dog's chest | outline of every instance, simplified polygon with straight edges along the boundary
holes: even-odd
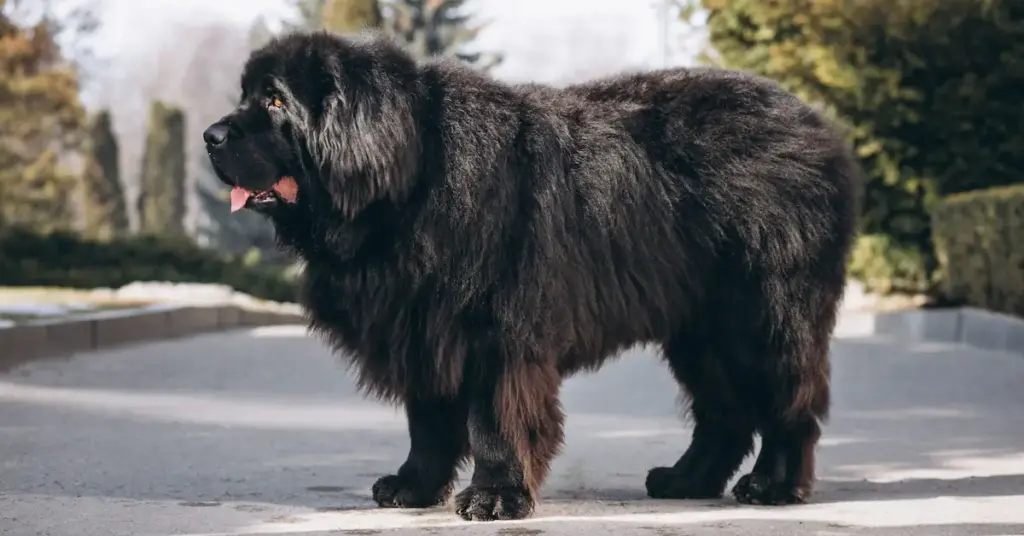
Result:
[[[408,313],[395,283],[378,271],[370,270],[341,270],[318,264],[309,264],[306,269],[301,300],[315,325],[327,329],[348,339],[365,340],[369,338],[386,337],[396,324]],[[345,340],[346,343],[357,344],[356,340]]]

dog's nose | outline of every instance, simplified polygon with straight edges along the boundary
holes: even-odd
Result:
[[[203,138],[207,145],[212,146],[219,146],[225,143],[228,138],[230,127],[225,123],[219,122],[213,124],[204,131]]]

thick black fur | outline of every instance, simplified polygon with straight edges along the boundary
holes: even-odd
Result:
[[[254,53],[243,70],[241,106],[211,127],[228,133],[207,146],[223,182],[263,190],[283,176],[295,176],[300,186],[296,204],[272,197],[249,206],[272,219],[281,243],[306,261],[303,301],[315,330],[356,367],[364,391],[406,407],[411,446],[406,463],[372,487],[380,506],[424,507],[442,504],[450,495],[458,466],[472,457],[475,467],[470,485],[455,497],[456,512],[467,520],[516,519],[531,515],[549,465],[563,441],[559,383],[574,372],[596,368],[620,350],[643,341],[662,344],[669,367],[690,399],[695,425],[691,444],[675,465],[648,473],[648,495],[663,498],[718,498],[752,447],[755,432],[764,439],[754,470],[732,489],[743,503],[784,504],[806,501],[814,481],[814,450],[830,405],[829,341],[844,287],[846,258],[855,225],[854,189],[860,172],[846,144],[817,113],[771,82],[736,72],[698,68],[623,75],[563,88],[504,84],[447,60],[418,63],[382,38],[344,39],[321,32],[282,36]]]

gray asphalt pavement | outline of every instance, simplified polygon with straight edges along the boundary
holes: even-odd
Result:
[[[459,521],[451,510],[381,511],[371,504],[369,490],[376,477],[394,470],[404,458],[408,442],[399,412],[359,396],[341,364],[296,325],[221,333],[82,356],[68,361],[36,362],[0,377],[0,535],[99,536],[299,534],[395,534],[536,536],[641,534],[650,536],[743,534],[752,536],[927,535],[1024,535],[1024,358],[939,345],[900,346],[873,339],[838,339],[834,344],[835,407],[819,451],[819,485],[811,505],[781,508],[739,506],[730,497],[716,501],[656,501],[645,498],[643,480],[650,466],[671,464],[688,444],[689,430],[679,418],[676,388],[652,351],[635,350],[596,374],[573,378],[563,388],[568,418],[566,447],[555,464],[536,517],[525,522],[476,524]]]

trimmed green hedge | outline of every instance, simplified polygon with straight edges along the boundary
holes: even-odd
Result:
[[[952,300],[994,311],[1024,316],[1024,185],[978,190],[952,195],[944,199],[932,213],[932,225],[933,239],[943,274],[946,295]]]
[[[58,232],[43,234],[20,228],[0,228],[0,286],[59,286],[73,288],[119,287],[135,281],[157,281],[225,284],[254,297],[276,301],[293,302],[297,300],[297,283],[280,269],[256,266],[246,262],[243,256],[228,256],[200,247],[187,238],[139,235],[104,241],[86,239],[74,233]]]

